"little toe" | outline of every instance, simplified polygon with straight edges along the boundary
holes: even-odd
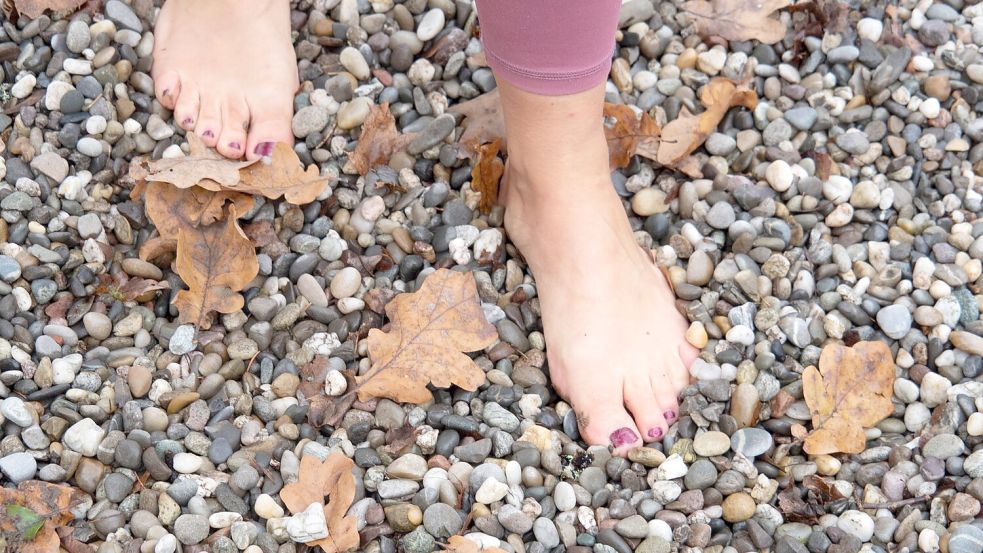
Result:
[[[222,108],[222,128],[216,148],[224,156],[235,159],[243,158],[247,135],[246,130],[249,120],[249,112],[244,99],[227,99]]]
[[[613,447],[616,454],[623,455],[629,450],[642,445],[639,431],[631,417],[621,403],[621,395],[616,393],[597,394],[589,400],[574,403],[582,407],[577,408],[577,416],[580,433],[587,443],[593,445],[609,445]],[[596,398],[606,398],[601,402]]]
[[[657,395],[651,383],[646,380],[632,383],[626,386],[625,393],[625,403],[634,418],[637,427],[641,430],[644,442],[650,442],[660,441],[666,434],[669,424],[663,414],[663,410],[657,400]]]
[[[222,128],[222,115],[221,106],[217,100],[203,100],[198,120],[194,130],[206,146],[213,147],[218,143],[218,138]]]
[[[283,109],[271,109],[267,106],[255,106],[251,104],[250,109],[251,122],[246,145],[246,158],[250,160],[271,155],[276,142],[282,142],[292,146],[294,142],[294,136],[291,129],[291,122],[292,118],[289,104]]]
[[[154,78],[155,90],[156,99],[166,108],[170,110],[174,110],[181,91],[181,82],[179,74],[174,71],[166,71]]]
[[[174,108],[174,119],[177,124],[186,131],[190,131],[195,128],[196,121],[198,120],[200,103],[199,92],[198,88],[192,83],[183,83]]]

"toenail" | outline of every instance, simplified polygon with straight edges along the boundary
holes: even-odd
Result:
[[[236,142],[232,142],[228,144],[230,148],[237,151],[242,149],[242,147],[240,143]]]
[[[656,427],[648,430],[648,437],[655,439],[660,439],[663,435],[663,429],[660,427]]]
[[[169,97],[170,93],[170,89],[166,89],[162,92],[162,96],[165,97]]]
[[[671,410],[668,410],[664,412],[664,417],[667,421],[671,421],[675,419],[676,415],[675,411]]]
[[[263,156],[270,156],[273,152],[275,144],[274,142],[262,142],[257,145],[254,149],[254,153]]]
[[[638,438],[634,431],[626,427],[621,427],[610,434],[610,443],[616,448],[636,442]]]
[[[206,138],[210,138],[214,137],[214,135],[213,131],[209,130],[205,130],[202,134],[203,137]]]
[[[183,120],[183,125],[188,126],[192,125],[193,123],[193,119],[189,117]]]

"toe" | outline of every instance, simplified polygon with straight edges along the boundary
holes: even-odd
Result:
[[[684,338],[679,347],[679,355],[687,372],[689,368],[699,355],[699,350],[690,344]]]
[[[166,71],[154,77],[155,93],[158,100],[163,106],[170,110],[174,110],[181,91],[181,81],[177,72],[173,71]]]
[[[272,102],[261,103],[249,103],[250,123],[248,138],[246,144],[246,157],[251,160],[271,154],[275,143],[282,142],[292,146],[294,142],[294,138],[291,128],[291,98],[287,98],[286,101],[281,101],[279,106]]]
[[[196,121],[198,120],[200,103],[199,92],[196,86],[191,83],[182,83],[181,90],[174,108],[174,120],[179,126],[187,131],[194,129]]]
[[[210,147],[215,147],[218,142],[219,135],[222,128],[222,112],[220,103],[215,100],[206,100],[202,101],[199,117],[194,129],[196,134],[202,139],[203,143]]]
[[[658,402],[656,393],[649,379],[644,379],[626,386],[625,393],[625,403],[634,418],[637,428],[641,431],[644,442],[651,442],[660,441],[666,434],[669,425],[663,414],[664,410]]]
[[[249,120],[249,112],[246,102],[240,98],[229,98],[223,103],[222,112],[222,128],[216,148],[224,156],[235,159],[241,158],[244,154],[247,134],[246,130]]]
[[[674,381],[678,379],[678,371],[673,371],[672,374],[666,375],[665,373],[653,373],[651,380],[651,384],[654,400],[657,405],[657,410],[660,416],[665,422],[667,428],[673,424],[678,420],[680,411],[678,401],[678,396],[679,392],[685,384],[681,385]],[[659,377],[660,374],[665,375]]]
[[[631,417],[625,409],[622,403],[622,396],[619,391],[612,390],[608,392],[594,394],[588,399],[574,403],[577,412],[579,429],[582,437],[591,445],[609,445],[613,447],[616,454],[623,455],[631,449],[642,445],[639,431]],[[598,400],[603,397],[603,401]]]

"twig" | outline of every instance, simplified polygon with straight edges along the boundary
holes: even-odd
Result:
[[[885,503],[873,504],[862,503],[862,509],[887,509],[891,510],[908,505],[919,503],[931,500],[932,496],[921,496],[917,497],[893,501]]]

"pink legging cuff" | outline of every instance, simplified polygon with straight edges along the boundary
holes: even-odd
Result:
[[[545,95],[564,95],[583,91],[604,82],[610,70],[620,6],[620,0],[476,0],[485,55],[496,77],[529,92]]]

